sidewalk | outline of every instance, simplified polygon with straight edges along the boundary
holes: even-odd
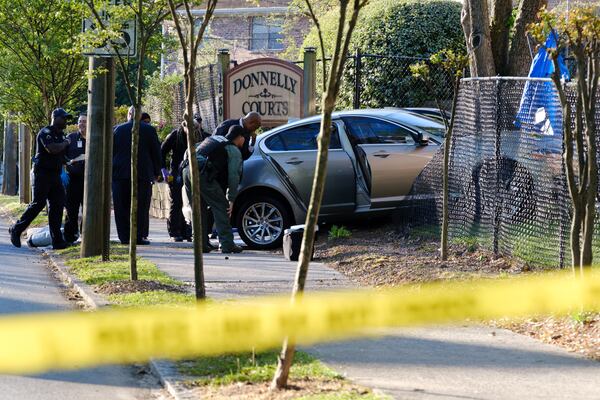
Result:
[[[286,293],[291,295],[297,263],[284,260],[283,253],[271,253],[263,251],[256,251],[246,250],[242,253],[225,255],[217,251],[203,255],[207,296],[218,299]],[[151,218],[149,239],[153,243],[149,246],[138,246],[138,254],[156,263],[160,269],[176,279],[194,284],[193,262],[193,250],[192,243],[185,242],[177,243],[171,241],[166,230],[166,221]],[[305,290],[327,290],[346,289],[357,286],[348,279],[322,263],[312,261]]]
[[[354,382],[381,390],[399,399],[600,399],[600,363],[585,359],[561,349],[506,330],[477,326],[460,326],[411,329],[391,329],[380,332],[380,338],[323,344],[306,349]],[[296,263],[284,261],[282,254],[263,252],[246,251],[237,255],[229,255],[229,259],[217,252],[204,255],[208,297],[228,298],[290,292],[294,279]],[[191,243],[174,243],[169,241],[164,220],[151,219],[150,238],[152,245],[138,247],[140,254],[156,263],[158,267],[175,278],[193,283],[193,257]],[[356,287],[352,282],[323,263],[313,262],[310,267],[307,290],[329,290]]]

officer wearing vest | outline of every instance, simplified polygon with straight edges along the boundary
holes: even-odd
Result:
[[[64,237],[66,241],[72,243],[76,241],[79,232],[78,223],[79,209],[83,205],[84,189],[85,167],[86,134],[87,124],[87,115],[81,114],[78,119],[78,132],[72,133],[68,136],[70,143],[66,151],[67,164],[66,168],[68,177],[68,183],[66,187],[66,214],[64,226]]]
[[[51,125],[42,128],[36,136],[36,153],[33,159],[34,164],[33,169],[34,176],[33,183],[33,199],[21,217],[9,230],[11,237],[11,243],[16,247],[21,247],[21,235],[27,228],[33,220],[42,210],[48,201],[48,214],[49,228],[53,249],[62,249],[68,246],[61,232],[62,215],[65,202],[65,191],[60,175],[65,159],[65,152],[70,143],[70,139],[65,137],[63,132],[67,125],[67,120],[72,117],[63,108],[58,108],[52,111]]]
[[[231,127],[225,136],[214,135],[207,138],[197,147],[196,156],[199,165],[200,175],[202,204],[203,252],[209,252],[208,239],[207,206],[211,207],[217,230],[222,253],[241,253],[243,249],[235,244],[230,220],[233,204],[237,195],[242,171],[242,157],[241,150],[245,143],[244,130],[241,126],[236,125]],[[189,165],[183,169],[183,177],[188,197],[192,198],[191,182],[189,174]],[[219,177],[226,176],[226,182],[219,182]],[[222,190],[224,185],[226,191]]]

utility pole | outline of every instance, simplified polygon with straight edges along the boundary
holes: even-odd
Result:
[[[18,145],[17,140],[16,123],[11,119],[15,116],[9,115],[7,123],[5,124],[4,143],[3,172],[4,170],[2,185],[2,194],[9,195],[17,195],[17,190],[16,184],[17,182],[17,159]]]
[[[90,74],[88,96],[88,120],[86,137],[85,168],[81,257],[87,257],[101,255],[108,257],[108,247],[109,242],[106,238],[110,236],[110,191],[112,167],[112,119],[114,100],[114,64],[112,58],[90,57],[89,66]]]
[[[30,178],[31,164],[31,133],[29,127],[25,124],[21,123],[19,127],[19,191],[20,203],[27,204],[31,202],[31,182]]]

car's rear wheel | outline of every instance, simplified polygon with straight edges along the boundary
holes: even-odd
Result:
[[[270,196],[263,197],[252,197],[244,201],[237,211],[236,218],[236,223],[240,237],[250,248],[257,249],[271,249],[279,247],[282,245],[284,230],[292,224],[292,218],[288,209],[282,201]]]

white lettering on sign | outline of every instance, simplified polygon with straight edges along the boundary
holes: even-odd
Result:
[[[254,60],[241,64],[229,71],[225,79],[226,83],[225,118],[237,118],[251,112],[256,112],[260,114],[265,126],[274,126],[286,123],[291,118],[302,118],[303,84],[303,71],[295,65],[285,61],[269,58]]]

